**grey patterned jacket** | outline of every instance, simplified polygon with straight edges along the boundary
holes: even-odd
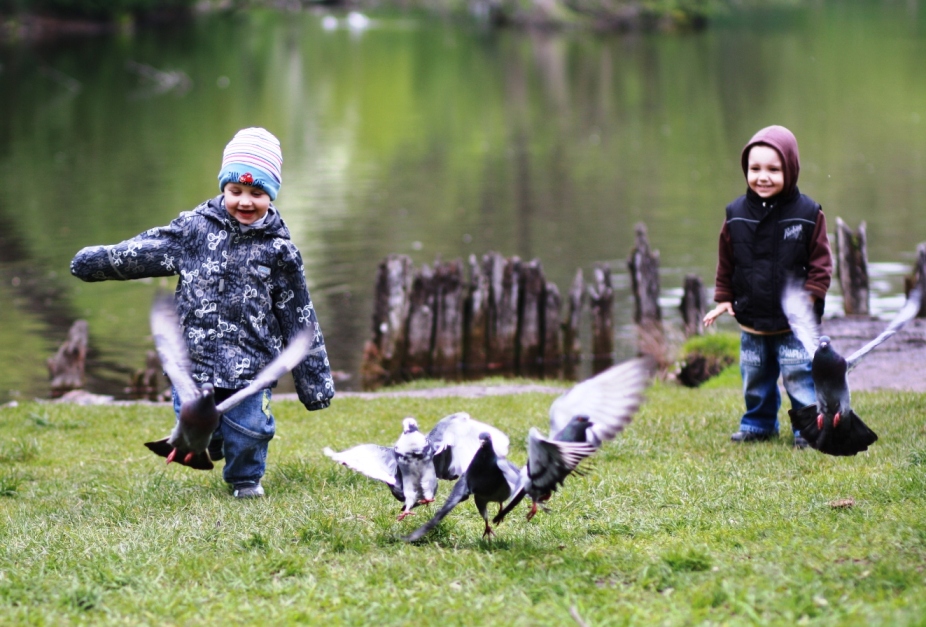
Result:
[[[315,339],[308,357],[292,372],[299,398],[309,411],[328,407],[335,392],[324,342],[306,283],[301,255],[290,239],[290,232],[272,204],[263,225],[242,232],[239,223],[226,212],[222,194],[173,219],[169,226],[153,228],[116,245],[84,247],[71,262],[71,274],[85,281],[120,280],[176,275],[181,275],[176,291],[177,308],[187,339],[195,378],[200,384],[208,382],[219,388],[241,389],[280,352],[283,346],[303,327],[315,328]]]

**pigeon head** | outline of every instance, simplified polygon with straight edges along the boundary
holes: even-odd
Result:
[[[419,431],[418,423],[415,418],[410,417],[406,417],[402,422],[403,426],[403,433],[406,434]]]
[[[213,385],[209,383],[205,383],[200,389],[201,393],[201,397],[204,398],[209,397],[214,395],[214,389]]]
[[[492,445],[492,440],[491,435],[487,432],[481,432],[478,437],[483,447]]]
[[[831,340],[829,336],[824,335],[819,338],[819,348],[822,348],[830,346]]]

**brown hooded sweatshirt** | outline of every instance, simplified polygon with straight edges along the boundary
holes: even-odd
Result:
[[[768,199],[762,199],[750,189],[727,207],[727,216],[720,233],[718,263],[715,284],[715,302],[733,302],[737,318],[744,330],[755,333],[772,333],[788,331],[786,321],[782,327],[780,305],[777,295],[773,300],[752,298],[742,280],[734,277],[738,265],[750,264],[750,272],[757,272],[752,256],[755,250],[767,243],[756,239],[745,251],[741,243],[735,246],[731,230],[731,211],[747,206],[755,217],[758,210],[760,216],[764,207],[779,208],[783,211],[798,204],[805,206],[810,203],[817,208],[812,235],[807,238],[805,287],[821,304],[829,288],[833,269],[832,257],[827,235],[825,217],[819,205],[799,192],[797,185],[800,168],[798,145],[795,137],[786,127],[776,125],[763,128],[752,137],[742,150],[741,161],[743,172],[747,175],[749,152],[753,146],[760,144],[774,148],[781,156],[784,178],[784,189],[777,195]],[[775,268],[774,275],[751,277],[753,283],[772,285],[781,277],[780,272],[793,272],[796,268]],[[753,309],[758,308],[760,301],[770,317],[779,322],[758,321],[765,312],[745,311],[751,305],[737,306],[751,300]],[[766,237],[758,228],[756,238]]]

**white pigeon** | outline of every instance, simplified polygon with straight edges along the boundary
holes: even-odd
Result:
[[[410,417],[403,419],[403,431],[393,447],[370,444],[361,444],[337,453],[327,446],[323,450],[324,454],[342,464],[373,479],[386,483],[397,500],[403,502],[403,508],[398,517],[399,521],[413,514],[412,509],[418,505],[433,502],[439,479],[456,480],[464,473],[481,445],[480,434],[489,432],[493,439],[493,446],[499,456],[507,456],[510,438],[496,428],[471,418],[467,412],[459,412],[442,418],[426,436],[419,430],[417,421]]]

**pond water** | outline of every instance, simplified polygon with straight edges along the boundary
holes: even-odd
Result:
[[[357,31],[312,12],[208,16],[182,28],[0,49],[0,401],[48,395],[45,359],[55,352],[73,319],[86,318],[90,329],[90,390],[117,394],[151,346],[146,315],[154,292],[175,281],[82,283],[68,275],[70,257],[86,244],[113,243],[168,221],[217,192],[216,177],[225,143],[240,127],[263,125],[281,138],[284,152],[283,185],[277,204],[305,258],[306,273],[335,369],[354,376],[340,387],[356,387],[362,345],[369,336],[376,265],[389,253],[408,253],[417,265],[491,251],[541,260],[547,275],[565,293],[577,269],[608,261],[615,272],[618,352],[626,355],[632,309],[625,264],[638,222],[646,223],[652,248],[659,250],[666,317],[672,322],[685,273],[696,273],[711,287],[724,205],[746,189],[738,162],[740,148],[760,126],[784,123],[799,137],[802,160],[800,188],[822,204],[832,230],[837,215],[854,228],[867,220],[875,313],[891,313],[926,231],[921,202],[926,193],[926,20],[913,3],[815,3],[807,10],[746,14],[689,34],[615,35],[491,32],[403,17],[373,16],[368,28]],[[827,306],[840,312],[837,286]]]

